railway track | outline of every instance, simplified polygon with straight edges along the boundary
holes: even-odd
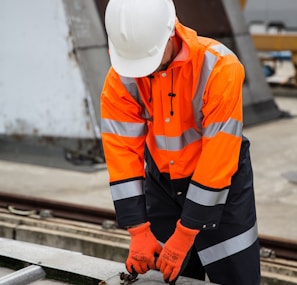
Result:
[[[113,210],[103,209],[95,207],[89,207],[82,205],[63,202],[58,201],[15,194],[0,192],[0,208],[8,209],[11,213],[25,216],[36,215],[44,216],[48,215],[53,217],[102,225],[106,221],[111,221],[116,224],[115,212]],[[287,260],[297,261],[297,240],[290,240],[272,236],[260,235],[259,238],[261,249],[261,258],[279,258]]]
[[[116,221],[115,212],[111,210],[92,207],[53,200],[46,199],[26,196],[17,194],[5,193],[0,192],[0,208],[6,208],[12,213],[25,216],[36,214],[47,217],[47,215],[59,218],[67,219],[71,220],[91,223],[96,224],[102,224],[106,220]]]

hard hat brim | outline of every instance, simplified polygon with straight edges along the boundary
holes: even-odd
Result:
[[[109,42],[110,57],[111,63],[116,72],[122,76],[136,78],[148,76],[152,73],[158,68],[161,63],[167,42],[163,47],[159,49],[159,52],[153,55],[149,55],[146,57],[138,59],[129,59],[121,56],[117,53],[115,48],[111,41],[107,41]]]

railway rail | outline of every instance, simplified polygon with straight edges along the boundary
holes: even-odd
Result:
[[[27,196],[23,195],[0,192],[0,208],[8,209],[11,213],[26,216],[35,215],[46,216],[48,215],[54,217],[102,225],[106,221],[112,221],[116,226],[116,219],[115,212],[111,210],[94,207],[90,207],[82,205],[46,199]],[[259,235],[259,239],[261,248],[261,254],[262,258],[279,258],[287,260],[297,261],[297,241],[264,235]]]
[[[23,195],[7,193],[0,192],[0,207],[8,209],[11,212],[19,215],[28,216],[34,214],[38,214],[42,216],[47,216],[47,215],[55,217],[96,224],[102,224],[106,220],[116,221],[115,212],[111,210],[75,204],[53,200],[41,198],[32,197]]]

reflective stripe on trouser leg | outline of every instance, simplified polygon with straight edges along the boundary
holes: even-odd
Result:
[[[221,224],[217,230],[201,231],[197,237],[195,243],[200,259],[204,267],[211,282],[218,284],[231,285],[237,284],[244,285],[256,285],[260,284],[260,262],[258,238],[257,227],[255,223],[253,227],[244,229],[243,226],[234,224]],[[211,244],[205,248],[204,246],[208,244]],[[223,238],[223,241],[219,241]]]
[[[260,284],[260,262],[255,203],[253,183],[253,176],[249,152],[249,141],[243,137],[238,170],[232,178],[231,186],[224,210],[222,214],[220,225],[216,230],[202,231],[197,237],[195,242],[198,253],[208,275],[211,281],[218,284],[231,285],[237,284],[244,285],[256,285]]]
[[[198,253],[202,260],[200,253],[204,256],[204,267],[211,282],[218,284],[231,285],[237,284],[244,285],[259,285],[261,277],[260,272],[260,267],[259,244],[257,239],[250,246],[246,247],[252,240],[252,232],[256,229],[254,227],[241,235],[235,237],[225,243],[223,241],[221,244],[213,246]],[[218,250],[217,254],[213,252],[213,256],[205,259],[205,255],[217,249]],[[250,242],[244,241],[242,236],[246,235],[247,239],[251,238]],[[234,248],[236,248],[240,251],[235,252]],[[231,245],[231,241],[235,242],[235,244]],[[230,255],[230,250],[234,253]],[[206,263],[211,261],[213,262],[206,264]],[[240,244],[242,240],[243,244]],[[216,260],[215,255],[218,259]],[[240,250],[241,248],[245,249]]]
[[[258,238],[257,223],[252,228],[243,233],[217,244],[197,252],[200,258],[203,266],[208,265],[219,260],[230,256],[246,249],[256,242]]]

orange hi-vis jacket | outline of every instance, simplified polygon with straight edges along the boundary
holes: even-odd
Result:
[[[145,178],[144,163],[144,149],[146,145],[159,171],[170,175],[170,179],[177,179],[191,177],[186,199],[190,201],[193,208],[193,213],[197,213],[195,207],[207,207],[208,211],[201,211],[201,216],[196,219],[195,215],[183,215],[186,224],[199,229],[207,229],[218,225],[219,217],[209,219],[206,213],[211,213],[211,208],[226,202],[233,174],[237,171],[242,135],[242,86],[244,78],[244,69],[236,56],[224,45],[212,39],[197,36],[196,32],[177,22],[176,33],[182,40],[182,49],[166,71],[156,72],[147,77],[137,78],[130,78],[119,76],[112,67],[108,72],[101,96],[101,130],[106,162],[109,171],[111,191],[119,225],[123,227],[146,221],[145,199],[143,188],[143,182]],[[186,209],[187,213],[191,213],[191,209]]]

